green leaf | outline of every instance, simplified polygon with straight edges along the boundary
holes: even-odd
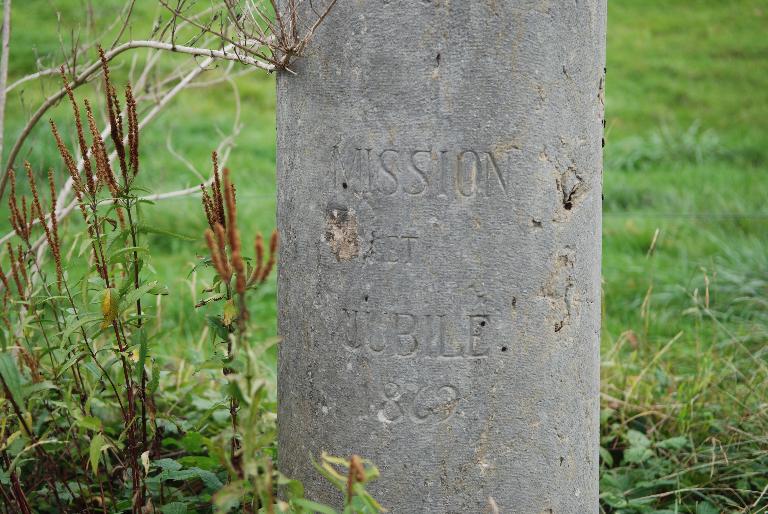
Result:
[[[98,467],[101,454],[102,450],[108,446],[105,442],[102,434],[98,432],[92,439],[90,444],[89,455],[90,464],[95,476],[98,474]]]
[[[145,364],[148,351],[148,347],[146,334],[143,328],[138,330],[133,334],[134,344],[135,345],[138,339],[139,351],[138,360],[136,366],[136,382],[141,383],[145,368]]]
[[[294,499],[289,502],[293,506],[298,507],[303,510],[308,512],[326,514],[339,514],[336,510],[331,507],[310,500],[304,499]]]
[[[120,303],[119,310],[122,311],[134,305],[139,298],[150,291],[157,287],[158,285],[157,281],[151,281],[142,285],[138,288],[132,290],[126,294],[121,298]]]
[[[163,514],[187,514],[187,506],[185,503],[177,502],[172,502],[165,505],[160,509]]]
[[[150,381],[148,387],[151,393],[155,393],[159,385],[159,380],[160,370],[159,365],[155,362],[153,362],[152,369],[152,376]]]
[[[124,254],[128,253],[132,255],[135,251],[136,254],[143,253],[149,253],[149,249],[145,247],[139,246],[132,246],[128,247],[124,247],[114,252],[109,256],[110,265],[120,261],[120,259]]]
[[[81,427],[87,430],[95,431],[99,431],[102,426],[101,420],[93,416],[86,416],[76,420],[76,424]]]
[[[194,472],[203,482],[207,487],[213,490],[217,490],[224,486],[219,478],[213,473],[209,471],[198,468],[190,468],[190,471]]]
[[[645,434],[635,430],[628,430],[626,436],[629,443],[631,447],[642,448],[646,448],[650,447],[650,441]]]
[[[653,456],[653,452],[649,449],[640,447],[631,447],[625,451],[624,456],[624,460],[626,463],[637,464],[644,462]]]
[[[12,356],[9,352],[2,352],[0,355],[0,374],[7,390],[11,395],[14,401],[22,411],[25,407],[22,386],[22,376]]]
[[[611,467],[612,467],[614,462],[613,457],[609,451],[606,448],[600,447],[599,451],[600,457],[603,461],[606,466]]]
[[[56,378],[59,378],[66,371],[86,355],[86,352],[79,352],[70,357],[59,369]]]
[[[185,434],[181,441],[181,444],[188,453],[198,453],[204,450],[207,439],[198,432],[190,431]]]
[[[663,440],[655,445],[659,448],[673,450],[679,450],[685,447],[689,444],[689,439],[685,436],[677,436]]]
[[[696,514],[719,514],[721,511],[708,502],[704,501],[696,504]]]
[[[288,494],[288,499],[303,499],[305,493],[303,484],[297,480],[290,479],[279,473],[277,481],[278,485],[282,487]]]
[[[138,233],[152,234],[163,235],[187,241],[197,241],[199,238],[160,229],[143,224],[139,224],[138,227]]]
[[[62,334],[61,341],[62,346],[71,337],[74,332],[79,330],[87,324],[102,320],[101,314],[93,314],[89,314],[81,317],[74,322],[66,326]]]
[[[160,468],[165,471],[177,471],[181,469],[182,465],[176,461],[168,458],[163,458],[165,459],[160,459],[152,461],[152,464]]]
[[[29,398],[33,395],[40,392],[45,391],[59,389],[53,382],[47,380],[41,382],[28,384],[22,387],[23,395],[25,398]]]
[[[223,324],[221,319],[217,316],[211,316],[206,317],[207,322],[212,331],[216,338],[223,340],[227,340],[229,336],[229,332],[227,327]]]

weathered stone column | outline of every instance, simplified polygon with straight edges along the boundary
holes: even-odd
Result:
[[[578,514],[598,512],[598,473],[601,208],[605,0],[340,0],[293,71],[278,78],[278,222],[283,240],[279,265],[279,431],[279,469],[305,482],[309,498],[330,502],[337,497],[311,467],[309,457],[324,450],[341,457],[356,453],[375,461],[383,475],[371,490],[391,512],[481,512],[492,496],[502,513]]]

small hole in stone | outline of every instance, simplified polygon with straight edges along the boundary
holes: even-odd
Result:
[[[564,204],[564,208],[567,210],[571,210],[573,206],[572,202],[570,201],[566,201]]]
[[[369,298],[369,296],[367,295],[364,296],[364,301],[367,302],[368,302]]]
[[[486,326],[486,321],[481,321],[480,324],[481,328],[482,327]]]
[[[502,346],[501,349],[502,352],[506,352],[508,348],[506,347],[508,346]]]
[[[348,184],[345,182],[343,182],[342,185],[343,189],[347,189],[348,188]]]

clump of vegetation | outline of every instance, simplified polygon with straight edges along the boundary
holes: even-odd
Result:
[[[276,341],[255,341],[249,325],[249,295],[261,288],[272,272],[278,247],[277,232],[272,234],[267,249],[260,233],[254,238],[252,258],[243,248],[237,217],[235,185],[228,169],[221,172],[214,152],[211,186],[201,185],[209,255],[201,258],[197,267],[214,277],[200,302],[186,306],[208,320],[201,340],[209,339],[207,360],[197,370],[182,369],[158,351],[171,337],[159,322],[158,298],[169,292],[153,275],[149,239],[153,206],[135,180],[140,173],[139,126],[136,104],[130,85],[125,88],[125,105],[120,104],[105,55],[101,52],[111,149],[98,130],[92,105],[85,101],[85,121],[62,68],[65,87],[73,111],[80,162],[68,148],[52,120],[51,132],[70,179],[83,224],[60,228],[56,213],[57,186],[52,171],[48,175],[49,199],[45,200],[31,164],[25,163],[30,194],[21,196],[14,172],[10,174],[9,213],[15,239],[8,241],[5,262],[0,268],[2,340],[0,372],[3,394],[0,403],[0,491],[4,512],[157,512],[172,513],[240,510],[244,512],[333,512],[332,508],[304,498],[302,485],[276,471],[274,382],[270,381],[262,356]],[[349,512],[378,512],[381,508],[365,490],[365,484],[377,476],[377,469],[354,455],[349,461],[323,455],[317,470],[338,487]]]
[[[730,156],[724,147],[719,137],[712,129],[706,130],[701,129],[700,123],[696,122],[685,130],[679,130],[668,125],[664,125],[644,136],[636,136],[624,139],[612,145],[607,153],[606,168],[612,171],[640,171],[661,166],[676,167],[687,164],[700,165],[709,162],[726,159]]]
[[[768,269],[764,256],[755,253],[755,246],[729,250],[729,257],[701,271],[701,278],[694,283],[687,303],[665,305],[664,311],[677,312],[679,332],[658,343],[655,325],[668,323],[653,305],[655,299],[680,297],[680,292],[668,291],[653,295],[654,279],[650,278],[647,293],[639,309],[643,325],[639,331],[629,330],[609,342],[603,356],[603,392],[601,462],[601,498],[605,512],[626,514],[687,512],[694,513],[755,513],[768,511],[768,402],[768,365],[766,359],[766,306],[763,299],[768,295]],[[744,262],[751,262],[756,267],[746,270]],[[765,252],[763,242],[756,246]],[[648,258],[653,259],[653,247]]]

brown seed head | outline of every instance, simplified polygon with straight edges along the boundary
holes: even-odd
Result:
[[[217,154],[214,150],[212,154],[213,170],[214,174],[212,188],[212,192],[217,222],[226,227],[227,223],[224,211],[222,191],[219,171],[218,158]]]
[[[100,45],[98,48],[104,78],[107,107],[107,112],[110,125],[110,135],[114,145],[117,154],[121,172],[124,181],[124,185],[128,186],[128,174],[123,137],[124,138],[121,112],[115,89],[111,81],[109,66],[103,49]]]
[[[267,279],[273,268],[275,264],[276,260],[276,254],[278,249],[279,243],[279,237],[276,229],[272,234],[270,241],[270,256],[268,261],[264,267],[259,278],[259,282],[263,282]]]
[[[130,84],[127,84],[125,93],[127,109],[128,125],[129,166],[134,177],[139,172],[139,126],[137,114],[137,106]]]
[[[73,111],[73,115],[75,119],[78,142],[83,162],[83,168],[86,175],[86,181],[90,195],[95,195],[95,185],[93,182],[91,165],[88,154],[88,146],[85,141],[83,128],[80,116],[80,111],[71,88],[65,72],[64,66],[62,64],[60,71],[63,83]]]
[[[212,230],[206,228],[205,235],[206,242],[211,256],[212,262],[222,281],[227,282],[231,279],[231,271],[226,261],[226,255],[222,253],[221,245],[218,242],[219,239]],[[220,227],[220,225],[216,225],[216,227]]]
[[[89,127],[92,137],[92,152],[96,165],[96,172],[99,180],[107,185],[113,197],[117,197],[119,188],[109,160],[105,144],[96,124],[93,112],[89,102],[85,99],[85,105]]]

